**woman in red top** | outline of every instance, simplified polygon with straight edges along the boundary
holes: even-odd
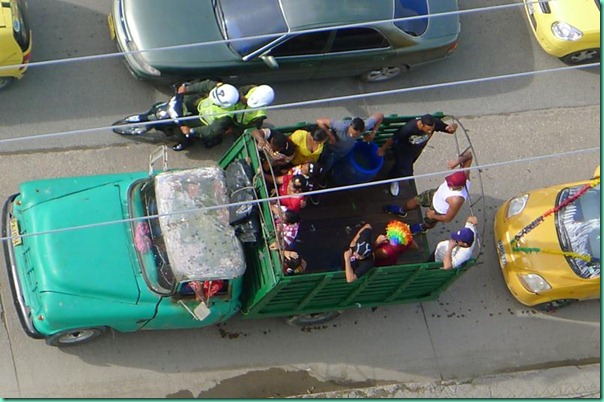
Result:
[[[286,197],[279,200],[282,207],[293,212],[300,212],[300,210],[306,206],[305,196],[299,194],[308,190],[308,181],[305,176],[298,174],[290,175],[283,176],[283,181],[278,190],[278,195],[281,196],[290,195],[290,197]]]
[[[394,220],[389,222],[386,228],[386,235],[381,234],[377,238],[374,245],[374,266],[389,266],[397,264],[399,256],[404,252],[413,249],[418,249],[418,246],[413,239],[411,233],[409,225],[399,221]]]

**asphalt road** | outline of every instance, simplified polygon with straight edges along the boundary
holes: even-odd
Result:
[[[248,321],[238,318],[220,326],[201,330],[111,334],[95,343],[61,350],[24,336],[12,306],[5,273],[0,274],[2,321],[0,332],[0,396],[8,397],[236,397],[281,396],[305,393],[306,388],[321,391],[399,381],[419,381],[469,377],[509,370],[554,366],[563,362],[600,362],[600,302],[584,302],[550,314],[537,313],[517,303],[508,293],[500,274],[492,241],[492,218],[499,204],[521,191],[590,177],[600,155],[594,152],[527,162],[523,159],[600,146],[600,73],[592,69],[566,72],[344,102],[275,111],[269,118],[277,125],[326,116],[366,115],[378,110],[388,113],[412,114],[438,110],[457,115],[468,128],[481,165],[503,163],[482,171],[485,201],[479,212],[484,215],[483,263],[466,274],[434,302],[368,310],[351,311],[327,325],[305,331],[287,326],[279,319]],[[20,137],[105,126],[124,115],[144,110],[155,101],[167,97],[163,91],[132,79],[118,59],[31,68],[27,77],[10,90],[0,94],[2,125],[0,132],[0,168],[3,172],[1,200],[16,192],[20,181],[40,178],[144,169],[151,144],[125,140],[105,129],[78,135],[22,141],[6,141]],[[277,104],[559,67],[564,66],[541,51],[530,35],[521,9],[463,15],[460,49],[453,58],[409,73],[388,83],[369,85],[350,79],[281,84],[277,85]],[[105,14],[110,10],[110,1],[75,0],[63,1],[29,0],[31,18],[35,31],[34,61],[115,52],[107,34]],[[438,162],[451,157],[454,147],[449,137],[436,137],[417,164],[418,174],[444,170]],[[207,151],[200,148],[186,154],[170,154],[171,166],[193,166],[203,159],[216,158],[227,145]],[[499,4],[495,1],[459,1],[462,9]],[[435,231],[430,241],[435,242],[460,221]],[[418,188],[430,186],[437,178],[418,179]]]

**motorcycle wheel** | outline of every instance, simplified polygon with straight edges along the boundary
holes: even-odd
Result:
[[[117,121],[112,124],[112,126],[123,126],[121,127],[116,127],[111,130],[115,133],[122,135],[136,135],[138,136],[146,134],[149,130],[149,127],[146,125],[140,125],[140,123],[136,125],[127,125],[134,123],[141,120],[137,120],[139,115],[133,115]]]

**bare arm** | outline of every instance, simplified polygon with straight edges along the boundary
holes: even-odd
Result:
[[[447,249],[443,258],[443,267],[445,270],[449,270],[453,268],[452,252],[455,246],[456,246],[456,242],[452,239],[448,241]]]
[[[344,252],[344,266],[346,279],[347,283],[349,283],[353,282],[358,279],[356,275],[354,273],[351,266],[350,259],[352,253],[353,252],[349,249]]]
[[[373,141],[374,138],[377,133],[382,122],[384,117],[383,113],[376,112],[370,117],[375,119],[376,121],[375,125],[371,132],[366,136],[364,138],[365,141],[369,142]]]
[[[449,204],[449,208],[445,215],[436,214],[434,210],[430,209],[425,213],[428,218],[447,223],[452,221],[455,217],[461,208],[465,200],[462,196],[452,196],[446,199],[448,204]]]

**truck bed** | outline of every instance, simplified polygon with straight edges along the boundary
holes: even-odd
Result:
[[[307,206],[302,211],[300,229],[295,249],[308,262],[307,272],[317,272],[342,269],[342,254],[359,228],[366,222],[372,225],[372,241],[380,234],[384,234],[387,223],[399,217],[383,212],[383,206],[392,203],[400,204],[406,199],[414,197],[416,193],[415,183],[411,181],[400,184],[400,193],[398,197],[391,196],[389,192],[389,186],[384,184],[327,193],[318,195],[319,205],[313,205],[308,199]],[[400,258],[399,263],[417,263],[425,261],[427,245],[426,236],[422,234],[413,237],[421,248],[403,253]],[[409,211],[407,218],[399,219],[409,224],[421,221],[420,210]],[[373,181],[384,179],[389,167],[386,163],[379,175]]]

